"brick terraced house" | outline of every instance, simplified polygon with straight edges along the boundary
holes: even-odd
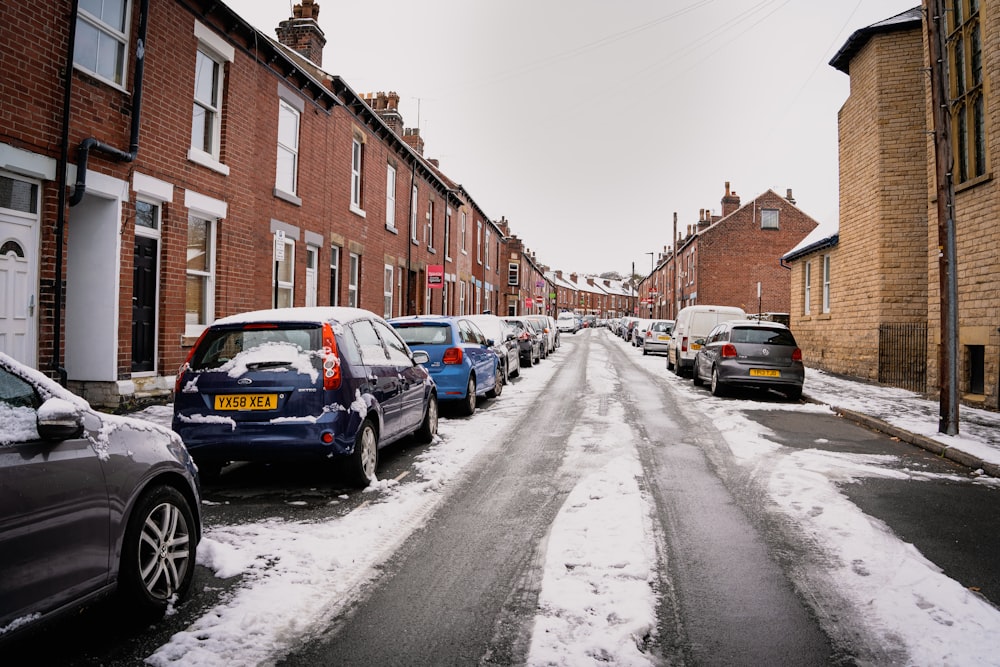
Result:
[[[237,312],[277,306],[354,305],[388,316],[427,312],[470,312],[505,308],[509,303],[507,238],[464,189],[445,177],[436,163],[425,158],[419,130],[404,127],[392,93],[359,95],[344,80],[321,69],[325,37],[317,22],[319,5],[303,0],[277,28],[278,40],[264,35],[222,3],[206,0],[108,0],[98,5],[58,0],[48,3],[3,3],[0,26],[5,76],[0,81],[0,277],[0,350],[61,379],[96,404],[114,407],[172,392],[175,373],[199,334],[217,318]],[[442,287],[430,287],[429,274],[445,276]]]

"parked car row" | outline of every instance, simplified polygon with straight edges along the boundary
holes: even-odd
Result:
[[[221,318],[203,331],[177,374],[171,431],[145,421],[103,414],[44,375],[0,353],[0,573],[0,642],[97,598],[117,593],[137,617],[157,618],[190,590],[201,533],[201,480],[215,477],[229,461],[333,462],[358,487],[375,480],[380,449],[407,436],[429,443],[438,431],[438,403],[452,402],[462,415],[473,414],[478,397],[497,398],[510,378],[559,347],[559,333],[551,317],[500,318],[492,315],[403,317],[388,320],[358,308],[315,307],[262,310]],[[521,331],[530,337],[532,358],[521,357]]]

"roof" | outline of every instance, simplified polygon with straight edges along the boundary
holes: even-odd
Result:
[[[920,28],[922,24],[922,8],[918,6],[892,17],[855,31],[830,61],[830,65],[846,74],[850,74],[849,69],[850,63],[857,54],[868,42],[875,35]]]
[[[839,241],[839,223],[822,223],[807,235],[794,247],[782,256],[781,261],[793,261],[805,256],[836,245]]]

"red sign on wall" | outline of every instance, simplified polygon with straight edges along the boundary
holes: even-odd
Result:
[[[444,265],[428,265],[427,270],[427,288],[440,289],[443,287],[444,279]]]

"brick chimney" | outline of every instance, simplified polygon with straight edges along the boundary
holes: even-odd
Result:
[[[293,17],[279,23],[276,32],[279,42],[295,51],[319,67],[322,67],[322,52],[327,40],[318,23],[319,5],[315,4],[315,0],[302,0],[301,4],[293,5]]]
[[[790,202],[791,204],[795,205],[796,201],[793,196],[791,187],[786,190],[786,200]]]
[[[401,137],[404,135],[404,128],[403,119],[398,108],[400,96],[395,92],[391,91],[388,93],[381,92],[375,93],[362,93],[361,97],[380,117],[389,127],[394,133]]]
[[[726,181],[725,184],[725,194],[721,201],[722,207],[722,217],[726,217],[736,211],[740,206],[740,199],[736,192],[730,190],[730,182]]]
[[[411,147],[417,153],[422,156],[424,151],[424,141],[420,136],[420,132],[419,128],[405,128],[402,137],[405,143]]]

